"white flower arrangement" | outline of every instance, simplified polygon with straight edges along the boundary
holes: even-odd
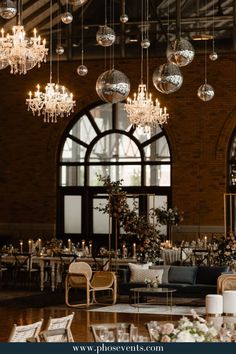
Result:
[[[179,321],[176,327],[171,323],[166,323],[162,325],[158,325],[154,320],[155,326],[149,324],[149,331],[151,336],[154,341],[163,342],[221,342],[221,337],[219,333],[215,327],[211,324],[207,323],[204,319],[198,316],[194,310],[191,310],[193,321],[186,317],[182,317]]]
[[[157,275],[155,279],[151,279],[145,278],[144,283],[145,281],[145,284],[149,287],[157,288],[159,283],[160,283],[159,279],[159,275],[158,277]]]

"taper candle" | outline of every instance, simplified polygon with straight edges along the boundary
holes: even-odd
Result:
[[[136,258],[136,243],[133,243],[133,258]]]
[[[71,239],[68,239],[68,247],[70,253],[72,250],[72,244]]]

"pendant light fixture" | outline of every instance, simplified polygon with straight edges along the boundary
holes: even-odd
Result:
[[[62,46],[61,37],[61,21],[58,21],[57,26],[58,35],[58,39],[56,49],[56,54],[59,55],[63,55],[64,53],[64,47]],[[59,18],[61,18],[61,7],[59,3],[59,10],[58,8],[59,14]]]
[[[120,22],[123,23],[127,23],[129,19],[127,13],[126,15],[125,6],[125,0],[122,0],[122,13],[120,17]]]
[[[102,73],[98,78],[96,82],[96,91],[98,95],[103,101],[111,103],[116,103],[125,100],[129,94],[130,90],[130,82],[127,76],[122,72],[115,69],[114,64],[114,41],[112,40],[113,47],[112,45],[110,52],[110,69]],[[112,7],[112,23],[114,27],[114,0],[110,0]],[[107,22],[107,0],[105,0],[105,27]],[[108,36],[103,37],[105,41],[110,40]],[[113,29],[110,27],[108,27],[112,29],[112,33],[116,34]],[[105,51],[105,64],[106,62],[106,53]],[[97,38],[98,41],[98,35]],[[106,51],[106,48],[104,50]]]
[[[197,95],[199,98],[200,99],[205,102],[210,101],[214,96],[214,90],[212,86],[207,82],[207,42],[209,41],[205,40],[204,42],[205,46],[204,57],[204,70],[205,82],[198,88]],[[206,20],[205,27],[205,31],[207,31],[207,22]],[[207,10],[206,4],[206,0],[205,1],[205,7]],[[205,16],[207,15],[206,13]]]
[[[35,91],[33,95],[30,90],[28,99],[26,99],[26,103],[28,106],[28,110],[32,111],[33,115],[37,114],[39,116],[43,115],[44,119],[44,122],[50,123],[51,122],[56,124],[58,117],[62,117],[69,116],[73,111],[75,105],[75,101],[73,99],[73,95],[66,87],[61,85],[58,83],[56,84],[52,82],[52,32],[52,0],[50,0],[50,80],[47,84],[45,88],[45,92],[41,91],[38,83],[37,87],[37,91]],[[59,79],[59,70],[58,72],[58,81]]]
[[[214,5],[214,1],[213,3],[213,7],[212,24],[212,51],[209,55],[210,60],[215,61],[218,59],[218,55],[216,51],[215,50],[215,23],[214,10],[215,12]]]
[[[83,76],[87,75],[88,71],[87,65],[86,67],[84,64],[84,32],[83,34],[84,28],[84,19],[83,17],[84,13],[83,9],[83,5],[82,3],[81,14],[81,66],[80,64],[77,68],[77,73],[79,76]]]
[[[183,81],[183,77],[178,65],[174,62],[170,60],[170,56],[167,63],[161,65],[154,70],[152,79],[154,85],[156,89],[162,93],[166,94],[170,94],[179,90],[182,85]],[[168,1],[168,14],[167,12],[168,19],[167,23],[168,29],[167,39],[168,43],[167,42],[167,47],[170,47],[170,38],[169,29],[170,25],[169,16],[170,11],[169,10],[169,0]]]
[[[105,23],[103,26],[99,26],[99,30],[97,31],[96,38],[97,43],[101,46],[106,47],[112,46],[115,41],[116,38],[114,30],[111,27],[107,26],[107,0],[103,0],[105,1],[105,7],[104,5],[105,13]],[[114,24],[114,21],[113,22]]]
[[[64,12],[61,16],[61,21],[65,24],[70,24],[73,20],[73,15],[72,15],[70,11],[69,13],[68,4],[68,0],[66,0],[66,12]]]
[[[7,19],[7,20],[12,18],[16,15],[17,11],[17,9],[15,4],[16,3],[10,0],[3,0],[1,1],[0,2],[0,16],[5,19]]]
[[[18,24],[12,28],[12,34],[8,34],[5,36],[3,28],[1,31],[0,42],[0,69],[3,69],[9,65],[11,68],[10,73],[19,74],[26,74],[28,70],[30,70],[37,65],[40,67],[41,63],[46,61],[46,56],[48,52],[48,48],[45,48],[46,43],[45,39],[42,41],[40,36],[37,36],[37,31],[35,28],[33,32],[33,37],[27,37],[24,28],[22,24],[22,4],[20,0],[18,2]]]
[[[149,11],[149,0],[143,0],[141,5],[142,9],[141,32],[141,75],[140,82],[137,93],[135,93],[133,99],[128,98],[125,107],[130,123],[145,133],[150,133],[151,129],[157,125],[166,123],[169,115],[165,106],[162,110],[158,98],[154,102],[151,95],[149,92],[149,62],[148,52],[149,44],[147,47],[145,43],[150,43],[149,39],[148,30],[149,21],[148,17]],[[146,84],[144,81],[144,49],[146,52]],[[145,3],[145,7],[146,21],[143,20],[143,13],[144,1]]]

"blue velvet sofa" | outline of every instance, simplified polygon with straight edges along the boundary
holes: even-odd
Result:
[[[166,287],[176,289],[175,296],[194,297],[203,297],[208,294],[212,294],[217,293],[217,279],[221,274],[229,271],[228,266],[152,266],[148,269],[162,269],[164,270],[161,284],[158,285],[161,287]],[[145,281],[136,283],[129,281],[130,277],[130,271],[128,268],[120,270],[119,295],[130,295],[130,289],[137,287],[146,287]]]

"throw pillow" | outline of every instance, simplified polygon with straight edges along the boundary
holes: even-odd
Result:
[[[163,271],[162,282],[164,283],[168,283],[168,275],[170,267],[170,265],[153,265],[155,266],[151,266],[150,269],[163,269],[164,273]]]
[[[151,281],[155,281],[158,277],[158,283],[162,283],[162,281],[163,269],[150,269],[136,268],[131,271],[130,283],[145,283],[145,280],[148,279]]]
[[[140,264],[132,263],[128,263],[128,265],[130,269],[131,273],[133,269],[149,269],[149,267],[153,264],[150,262],[148,263]]]
[[[169,272],[169,283],[180,283],[191,284],[195,284],[196,277],[197,271],[197,267],[195,266],[171,266]]]

